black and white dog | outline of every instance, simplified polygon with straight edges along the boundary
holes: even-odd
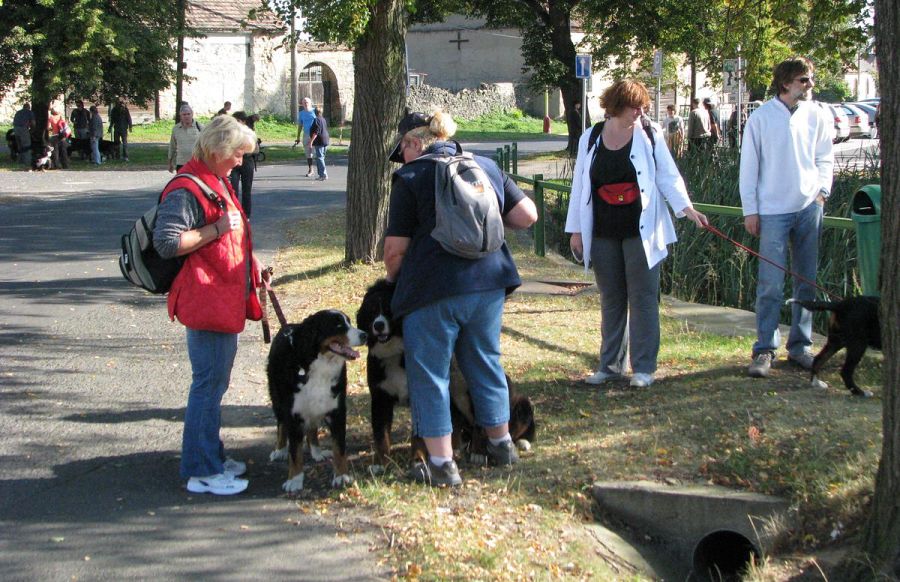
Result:
[[[352,348],[366,343],[366,333],[353,327],[349,319],[344,313],[334,310],[322,310],[308,317],[299,324],[289,324],[282,328],[273,340],[269,355],[267,371],[271,402],[278,424],[276,449],[270,456],[270,460],[289,460],[288,478],[281,487],[290,494],[303,490],[304,466],[302,442],[306,435],[312,457],[319,462],[330,455],[318,448],[318,429],[324,422],[330,429],[333,445],[331,454],[334,471],[332,487],[340,487],[351,482],[346,456],[346,399],[347,385],[346,362],[358,358],[360,354]]]
[[[826,362],[840,349],[846,348],[846,357],[840,372],[841,377],[847,389],[855,396],[872,397],[872,392],[862,389],[856,384],[853,375],[868,347],[882,350],[879,310],[879,298],[872,296],[858,296],[835,302],[788,300],[787,303],[797,302],[809,311],[830,311],[832,315],[829,321],[826,345],[822,349],[814,358],[811,373],[811,385],[816,388],[827,388],[827,384],[817,377]]]
[[[390,307],[395,285],[381,278],[367,290],[357,315],[357,326],[368,334],[367,377],[371,400],[371,421],[376,461],[371,468],[374,473],[382,471],[391,446],[390,436],[393,420],[394,408],[398,405],[408,406],[409,398],[405,366],[402,321],[394,317]],[[451,412],[454,428],[454,449],[470,456],[477,463],[484,457],[486,446],[484,429],[476,426],[473,407],[467,385],[454,360],[452,365],[450,386],[451,400]],[[515,394],[507,377],[510,390],[510,433],[520,450],[528,450],[535,434],[535,424],[532,404],[526,396]],[[424,443],[413,434],[413,456],[425,457]]]
[[[52,169],[52,153],[54,149],[52,146],[47,145],[42,148],[42,154],[33,162],[33,169],[40,171]]]

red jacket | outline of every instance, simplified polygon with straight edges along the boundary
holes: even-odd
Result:
[[[254,289],[261,284],[252,266],[252,247],[250,227],[245,215],[227,180],[217,178],[202,161],[192,158],[178,173],[191,173],[200,178],[224,199],[228,210],[239,210],[243,220],[243,229],[226,233],[216,240],[190,253],[176,278],[168,295],[168,309],[170,318],[178,320],[190,329],[239,334],[244,328],[246,319],[259,320],[263,315]],[[163,198],[171,191],[184,188],[194,194],[205,216],[206,224],[214,224],[224,213],[217,203],[209,200],[191,179],[175,181],[165,189]]]

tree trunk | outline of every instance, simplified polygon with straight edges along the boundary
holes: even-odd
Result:
[[[551,32],[552,55],[565,66],[566,76],[560,79],[559,85],[562,95],[568,132],[568,140],[567,149],[573,158],[577,153],[578,141],[583,131],[580,113],[576,113],[574,105],[582,100],[581,81],[576,78],[575,64],[576,50],[571,34],[571,8],[567,3],[557,2],[551,2],[547,13]],[[580,105],[584,111],[588,111],[587,102]]]
[[[350,144],[347,188],[346,232],[345,261],[349,263],[360,261],[373,262],[381,258],[381,241],[386,224],[390,190],[390,174],[396,167],[387,159],[396,142],[396,128],[406,106],[405,47],[405,36],[408,24],[408,17],[402,0],[378,0],[366,33],[362,36],[354,50],[354,75],[355,89],[352,140]]]
[[[41,46],[36,46],[32,53],[31,109],[35,117],[35,123],[31,130],[32,144],[32,162],[43,154],[43,149],[48,143],[48,128],[49,109],[51,98],[48,87],[49,83],[48,78],[50,74],[46,57]]]
[[[875,491],[861,549],[862,555],[850,559],[844,566],[849,573],[842,580],[900,579],[900,238],[897,234],[900,230],[900,149],[897,142],[900,117],[900,59],[896,30],[900,29],[900,7],[895,0],[876,0],[875,27],[879,71],[882,94],[880,124],[879,128],[882,160],[882,206],[881,305],[881,328],[884,360],[883,419],[883,448],[875,485]]]

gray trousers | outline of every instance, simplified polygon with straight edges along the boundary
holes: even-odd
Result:
[[[29,128],[20,126],[14,126],[14,133],[18,149],[18,160],[20,164],[29,165],[30,167],[32,160],[32,140]]]
[[[660,343],[659,308],[659,262],[653,269],[649,269],[640,237],[621,240],[598,238],[592,239],[591,262],[599,292],[601,305],[601,350],[599,371],[616,374],[625,374],[625,364],[629,351],[632,373],[655,373]]]

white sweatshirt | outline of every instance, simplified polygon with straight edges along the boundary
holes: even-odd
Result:
[[[744,215],[772,215],[798,212],[814,202],[820,190],[831,191],[834,160],[832,142],[834,130],[832,114],[827,106],[801,100],[793,115],[779,98],[773,98],[754,111],[750,116],[746,125],[741,151],[739,186]]]

